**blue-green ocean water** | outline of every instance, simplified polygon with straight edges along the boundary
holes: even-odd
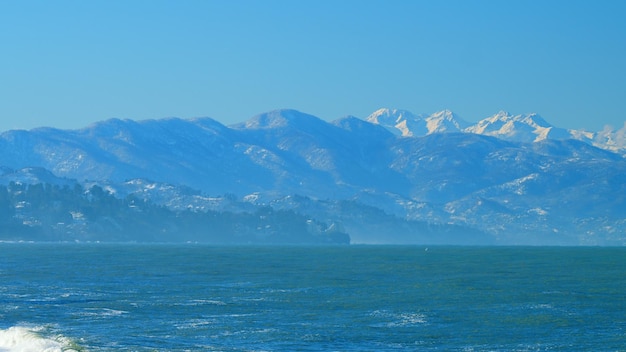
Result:
[[[488,247],[351,246],[307,247],[222,247],[195,245],[53,244],[1,243],[0,248],[0,351],[59,351],[64,350],[119,351],[626,351],[626,248]]]

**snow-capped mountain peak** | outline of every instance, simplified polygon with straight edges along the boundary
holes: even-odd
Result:
[[[380,125],[386,128],[394,134],[404,136],[412,136],[423,135],[427,133],[427,130],[425,124],[425,115],[416,115],[407,110],[383,108],[376,111],[369,116],[368,116],[366,120],[371,123]]]
[[[539,115],[536,113],[530,113],[532,114],[523,115],[522,121],[532,126],[541,127],[552,127],[552,125],[550,124],[544,119]]]
[[[492,136],[508,140],[524,142],[538,142],[549,138],[556,139],[565,139],[572,138],[572,134],[564,129],[554,127],[539,115],[535,113],[514,115],[504,111],[501,111],[496,114],[480,121],[474,125],[466,128],[465,132]]]
[[[436,133],[449,132],[459,132],[468,126],[469,126],[469,123],[465,121],[457,115],[448,109],[435,113],[426,118],[428,134]]]
[[[610,126],[606,126],[603,130],[596,133],[589,133],[584,134],[584,138],[591,140],[591,144],[595,146],[616,152],[622,151],[623,152],[626,148],[626,121],[623,126],[619,129],[615,129]]]
[[[626,147],[626,126],[618,130],[608,128],[599,132],[590,132],[582,130],[569,130],[553,126],[537,113],[513,114],[504,110],[498,112],[473,124],[467,122],[451,111],[446,109],[429,115],[423,114],[416,115],[407,110],[383,108],[376,111],[367,117],[367,121],[385,128],[396,136],[411,137],[419,137],[437,133],[451,133],[460,132],[491,136],[510,141],[531,143],[543,141],[549,139],[560,140],[573,139],[582,141],[600,148],[624,154]]]
[[[532,236],[525,244],[541,238],[562,243],[626,243],[625,199],[614,195],[624,194],[626,160],[616,154],[595,148],[587,143],[607,145],[623,153],[626,149],[626,128],[579,135],[589,139],[575,142],[573,132],[553,127],[537,114],[513,115],[503,111],[468,127],[449,109],[427,115],[415,115],[403,110],[381,109],[368,118],[368,122],[350,116],[331,123],[294,110],[278,110],[259,115],[237,126],[224,126],[212,119],[110,120],[79,130],[40,129],[29,131],[11,131],[0,134],[0,191],[27,189],[17,183],[46,183],[73,186],[66,179],[80,180],[86,189],[93,184],[118,186],[116,196],[131,194],[179,209],[213,209],[223,204],[215,199],[246,199],[253,193],[257,204],[273,205],[291,194],[301,198],[294,211],[324,221],[339,220],[364,237],[388,228],[391,213],[399,219],[424,220],[430,224],[395,234],[408,223],[402,222],[389,230],[390,238],[406,240],[431,225],[450,224],[466,226],[484,231],[503,243],[520,243],[526,235]],[[18,216],[28,216],[28,204],[24,203]],[[575,234],[556,237],[553,228],[564,234]],[[466,238],[467,232],[463,229],[457,238]],[[571,140],[560,141],[559,132]],[[178,185],[182,188],[173,189],[165,184]]]
[[[366,121],[383,126],[395,134],[407,137],[412,137],[423,136],[434,133],[449,132],[459,132],[470,124],[468,123],[449,110],[444,110],[428,115],[422,114],[416,115],[406,110],[394,109],[379,109],[368,117]]]
[[[409,111],[400,109],[381,108],[373,113],[367,117],[367,121],[375,124],[386,125],[395,125],[405,120],[412,120],[419,119],[423,117],[423,115],[415,115]]]
[[[478,134],[488,134],[499,130],[506,124],[514,118],[506,111],[499,111],[499,112],[491,116],[481,120],[474,125],[470,126],[466,128],[466,132]]]

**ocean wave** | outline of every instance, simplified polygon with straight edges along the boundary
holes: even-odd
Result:
[[[421,313],[409,312],[403,312],[397,313],[384,310],[376,310],[369,314],[373,317],[381,318],[386,321],[383,323],[376,324],[373,326],[382,327],[401,327],[419,325],[428,323],[426,315]]]
[[[227,305],[227,303],[223,301],[218,300],[202,299],[196,299],[185,302],[181,302],[173,304],[176,306],[192,306],[211,305],[223,306]]]
[[[73,315],[77,316],[88,317],[105,318],[116,317],[124,315],[130,313],[127,311],[120,310],[105,308],[87,308],[80,312],[74,312]]]
[[[182,330],[187,329],[196,330],[209,327],[215,324],[217,320],[213,319],[193,319],[186,321],[173,324],[176,328],[177,329]]]
[[[60,335],[50,336],[46,336],[46,327],[41,327],[12,326],[6,329],[0,329],[0,351],[5,352],[72,352],[85,351],[69,338]]]
[[[531,304],[527,307],[533,310],[538,310],[540,309],[544,310],[549,309],[554,309],[554,306],[550,304]]]

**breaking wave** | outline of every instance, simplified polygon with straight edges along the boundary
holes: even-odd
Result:
[[[72,352],[85,351],[70,339],[61,335],[47,336],[45,327],[29,327],[16,326],[5,329],[0,329],[0,352]]]

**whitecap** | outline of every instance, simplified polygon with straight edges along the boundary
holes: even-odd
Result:
[[[406,325],[423,324],[427,322],[426,317],[424,314],[418,313],[402,313],[397,316],[399,325]]]
[[[224,302],[219,300],[199,299],[195,299],[197,300],[193,300],[186,302],[175,303],[174,305],[179,306],[191,306],[210,305],[214,305],[223,306],[228,305]]]
[[[192,300],[192,302],[200,304],[214,305],[218,305],[222,306],[227,304],[226,303],[222,301],[218,300],[200,299],[196,300]]]
[[[74,313],[74,315],[88,317],[97,317],[102,318],[115,317],[130,313],[128,311],[118,310],[106,308],[88,308],[83,311]]]
[[[426,315],[422,313],[408,312],[396,313],[383,310],[377,310],[370,313],[371,316],[376,317],[383,318],[386,322],[373,325],[380,327],[399,327],[419,325],[428,323]]]
[[[553,309],[554,307],[550,304],[533,304],[528,307],[531,309]]]
[[[193,319],[183,322],[174,324],[175,327],[180,330],[185,329],[191,329],[196,330],[201,328],[205,328],[214,324],[215,324],[215,320],[213,319]]]
[[[20,326],[14,326],[4,330],[0,329],[0,351],[5,352],[53,352],[80,351],[71,340],[66,337],[60,336],[55,336],[49,337],[42,334],[45,329],[42,327],[36,327],[32,328]]]

